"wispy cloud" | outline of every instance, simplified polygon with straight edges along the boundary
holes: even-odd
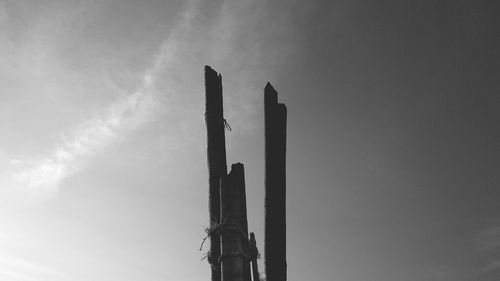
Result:
[[[489,273],[498,271],[500,268],[500,260],[495,260],[488,263],[488,264],[481,268],[481,272],[484,273]]]
[[[479,234],[478,239],[479,244],[483,249],[488,250],[500,250],[500,225],[495,225]]]
[[[11,256],[0,255],[0,276],[1,280],[8,281],[31,281],[50,280],[56,277],[60,277],[63,275],[61,273],[47,266],[37,263],[18,258]]]
[[[8,20],[8,15],[4,5],[6,4],[0,3],[0,24],[2,24]]]
[[[423,278],[426,280],[447,281],[457,281],[462,280],[464,279],[460,276],[462,275],[458,270],[448,266],[442,265],[433,265],[428,267],[423,270],[422,271]]]
[[[12,164],[22,168],[13,175],[15,182],[25,187],[30,191],[56,191],[62,180],[78,171],[86,157],[90,156],[102,148],[108,145],[117,139],[120,133],[132,127],[132,125],[138,125],[146,120],[147,112],[144,112],[151,97],[147,95],[147,92],[137,92],[110,106],[108,116],[102,119],[98,118],[86,121],[71,134],[74,136],[58,145],[51,155],[39,160],[26,161],[13,160]]]
[[[477,241],[479,246],[481,250],[488,253],[492,253],[497,258],[490,258],[484,266],[479,271],[484,274],[488,274],[500,271],[500,257],[496,254],[500,254],[500,221],[497,221],[494,225],[487,229],[481,232],[478,236]]]
[[[188,31],[195,12],[195,2],[191,1],[183,16],[166,40],[162,44],[150,67],[145,70],[136,91],[115,102],[106,110],[102,117],[96,117],[82,122],[80,126],[73,130],[66,139],[56,146],[52,153],[40,159],[30,160],[11,159],[11,163],[15,171],[9,178],[3,177],[3,181],[10,181],[4,184],[13,185],[31,194],[53,192],[58,190],[64,180],[82,169],[91,156],[113,143],[134,129],[151,119],[154,115],[157,102],[156,86],[158,77],[163,73],[172,60],[178,50],[179,42]]]

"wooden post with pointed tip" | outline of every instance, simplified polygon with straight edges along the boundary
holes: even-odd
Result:
[[[205,94],[206,102],[205,121],[207,129],[207,157],[209,176],[209,208],[210,226],[212,227],[220,223],[220,181],[222,176],[226,175],[227,172],[224,125],[222,87],[222,76],[209,66],[205,66]],[[210,236],[210,251],[208,256],[208,260],[211,265],[211,281],[221,281],[221,268],[218,260],[220,255],[220,239],[218,234],[215,233]]]
[[[276,91],[269,82],[264,89],[265,125],[265,247],[265,269],[267,281],[286,281],[286,204],[286,119],[287,113],[286,106],[278,102],[278,96]]]

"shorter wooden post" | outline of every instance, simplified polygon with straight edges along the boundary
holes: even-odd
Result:
[[[221,265],[222,281],[245,281],[244,268],[245,263],[249,263],[249,257],[244,253],[245,234],[243,227],[242,204],[244,197],[241,191],[244,190],[244,175],[243,164],[238,163],[232,165],[230,173],[221,179],[221,187],[220,191],[221,205],[221,220],[223,225],[221,227],[221,252],[220,261]]]
[[[251,253],[250,251],[251,263],[252,267],[253,281],[260,281],[260,276],[259,276],[257,260],[258,256],[258,250],[256,244],[255,235],[252,231],[252,233],[250,233],[250,241]]]

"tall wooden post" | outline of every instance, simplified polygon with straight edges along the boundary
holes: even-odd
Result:
[[[247,254],[250,250],[250,246],[248,242],[248,221],[247,217],[246,194],[246,189],[244,179],[244,171],[242,163],[241,165],[241,169],[243,184],[240,185],[240,190],[242,197],[241,207],[242,223],[242,229],[244,233],[246,243],[244,243],[244,250]],[[244,261],[243,268],[243,273],[244,281],[252,281],[251,276],[251,270],[250,261],[252,261],[248,258]]]
[[[252,268],[253,281],[260,281],[260,277],[259,274],[257,261],[258,253],[255,236],[254,232],[250,233],[250,240],[251,248],[253,252],[250,253],[251,258]]]
[[[222,79],[221,75],[219,74],[209,66],[205,66],[205,90],[206,104],[205,119],[207,130],[207,153],[209,177],[209,206],[210,226],[212,227],[220,223],[220,181],[222,176],[226,175],[227,171],[225,143],[225,122],[223,114]],[[221,281],[221,268],[218,260],[220,255],[220,239],[218,234],[214,233],[210,238],[210,250],[208,260],[211,265],[212,272],[211,277],[212,281]]]
[[[277,102],[277,92],[269,82],[264,89],[265,125],[265,269],[267,281],[286,281],[286,173],[286,121],[287,111],[285,105]]]
[[[221,256],[220,256],[222,276],[222,281],[245,281],[244,265],[249,263],[249,259],[245,253],[245,240],[243,228],[244,220],[242,210],[242,206],[245,198],[244,193],[244,172],[243,163],[232,164],[231,172],[226,176],[222,177],[220,193],[221,199],[221,215],[225,225],[221,233]]]

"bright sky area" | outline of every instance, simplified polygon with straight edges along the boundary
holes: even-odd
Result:
[[[498,281],[500,276],[500,227],[499,114],[500,38],[498,8],[494,1],[236,1],[90,0],[2,0],[0,10],[0,280],[5,281],[197,281],[210,279],[209,266],[198,249],[208,222],[208,178],[206,155],[203,66],[210,65],[223,75],[225,115],[233,130],[227,133],[228,164],[242,161],[245,165],[250,230],[256,233],[259,248],[263,249],[264,166],[263,87],[270,80],[288,108],[287,202],[288,280],[377,281]]]

